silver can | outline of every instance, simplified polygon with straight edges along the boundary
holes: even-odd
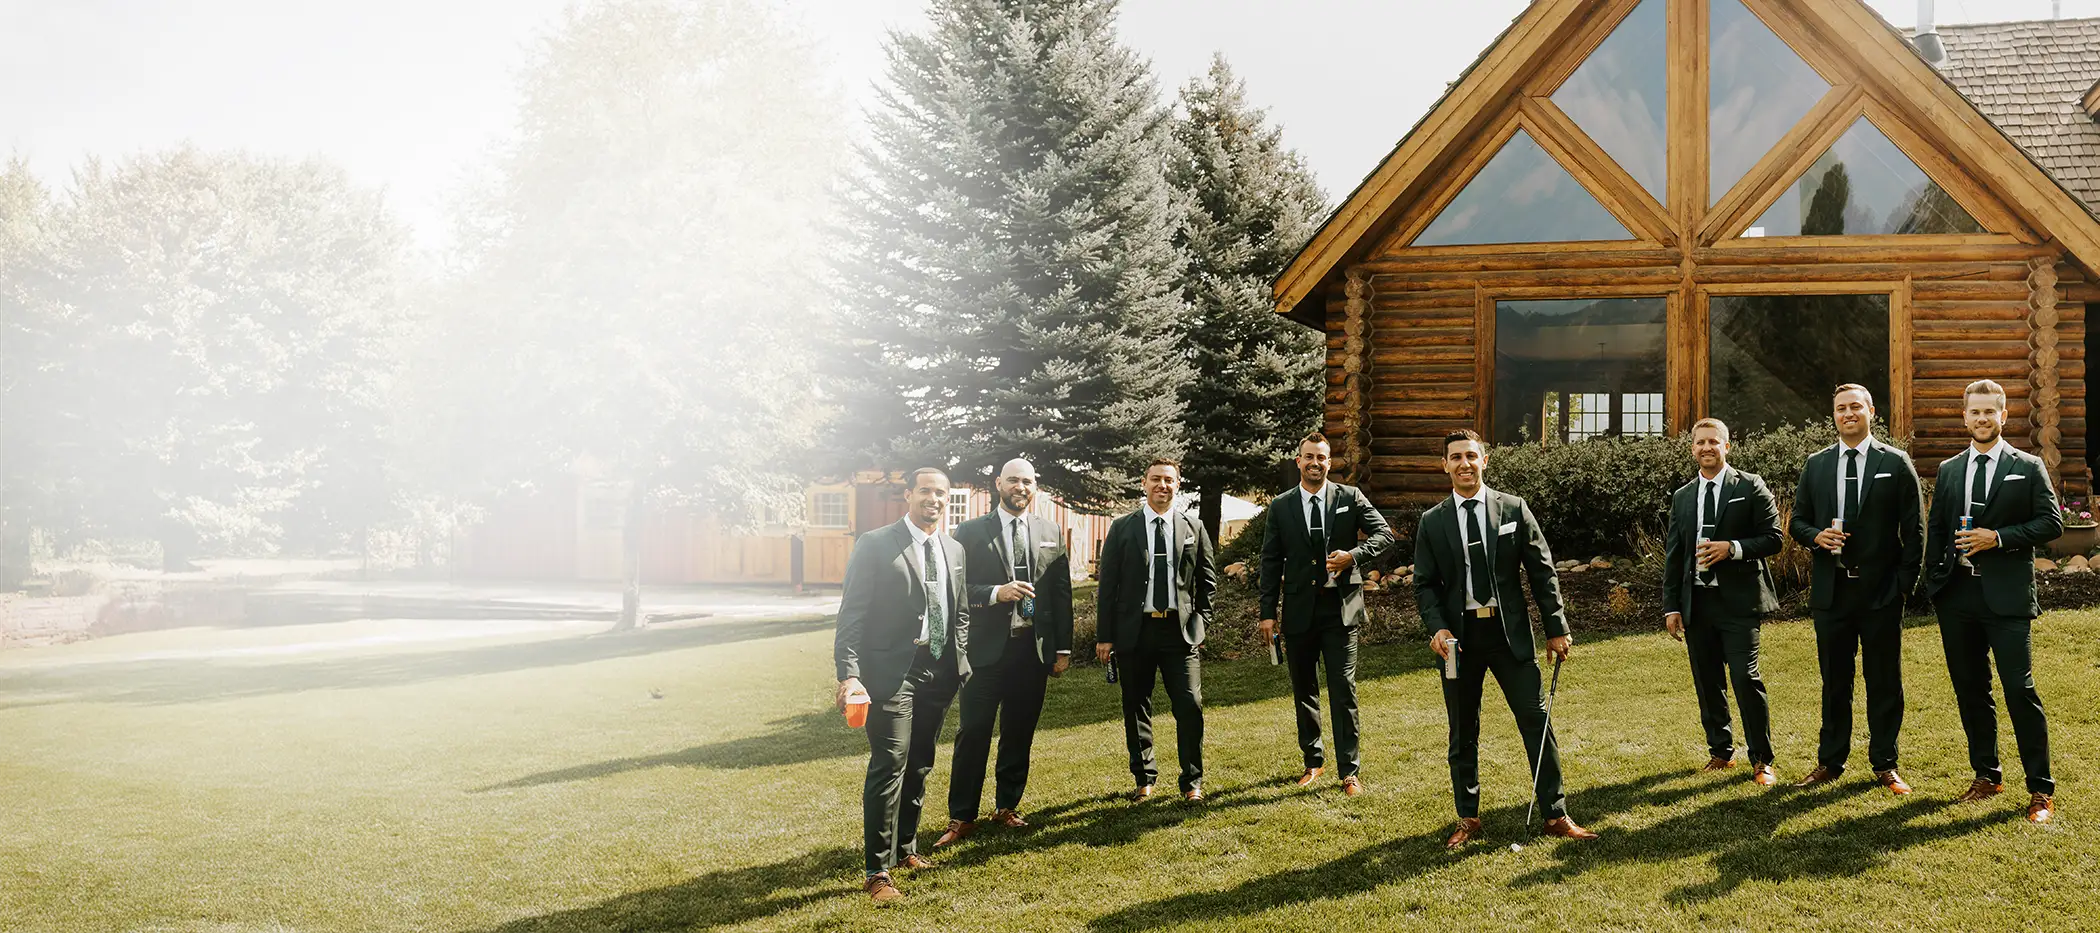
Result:
[[[1444,678],[1454,680],[1459,677],[1459,642],[1454,636],[1446,641],[1446,651],[1444,661]]]

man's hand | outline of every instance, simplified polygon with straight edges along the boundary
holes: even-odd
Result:
[[[1711,540],[1698,546],[1698,559],[1700,570],[1708,569],[1718,562],[1731,558],[1733,552],[1733,543],[1728,541]]]
[[[1056,677],[1060,676],[1069,669],[1071,659],[1069,653],[1060,653],[1056,657],[1051,670],[1051,676]]]
[[[1338,575],[1347,571],[1353,564],[1353,556],[1347,551],[1337,550],[1330,553],[1326,559],[1326,569],[1331,574]]]
[[[1276,619],[1262,619],[1257,622],[1257,631],[1264,647],[1274,637],[1276,626]]]
[[[839,682],[836,694],[835,701],[838,710],[844,712],[847,696],[855,694],[867,694],[866,690],[858,679],[849,677]]]
[[[1957,545],[1965,555],[1972,556],[1997,547],[2001,544],[1998,532],[1992,529],[1977,528],[1970,530],[1956,533]]]
[[[1097,661],[1104,664],[1109,663],[1112,646],[1108,643],[1097,643],[1096,648]]]
[[[1432,636],[1431,643],[1432,651],[1441,659],[1448,659],[1450,651],[1460,651],[1464,650],[1455,644],[1455,636],[1447,629],[1440,629]]]
[[[1548,649],[1558,660],[1565,661],[1568,657],[1572,643],[1572,636],[1564,635],[1548,639]]]
[[[1677,612],[1671,612],[1666,614],[1664,622],[1665,629],[1672,637],[1681,642],[1684,638],[1682,614]]]
[[[1005,603],[1016,602],[1025,597],[1031,598],[1035,595],[1032,584],[1024,581],[1015,581],[1007,583],[995,588],[993,595],[996,602]]]
[[[1817,533],[1814,539],[1815,544],[1822,549],[1835,552],[1841,549],[1849,534],[1830,528],[1825,528]]]

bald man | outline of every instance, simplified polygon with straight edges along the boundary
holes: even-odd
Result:
[[[1015,459],[1004,464],[996,482],[998,508],[958,526],[954,533],[965,552],[970,592],[984,603],[972,606],[970,659],[974,674],[961,692],[961,725],[954,746],[949,802],[951,822],[935,847],[949,846],[976,832],[995,723],[999,733],[993,826],[1014,830],[1029,826],[1018,811],[1028,777],[1032,742],[1050,677],[1059,676],[1069,667],[1073,619],[1071,574],[1060,527],[1034,513],[1038,494],[1037,473],[1027,460]]]

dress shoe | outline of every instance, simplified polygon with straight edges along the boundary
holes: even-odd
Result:
[[[1144,801],[1152,797],[1155,791],[1155,785],[1151,784],[1145,784],[1137,787],[1130,797],[1135,802],[1139,802]]]
[[[1875,777],[1878,783],[1887,788],[1893,794],[1899,796],[1910,794],[1912,789],[1899,775],[1894,768],[1888,770],[1875,772]]]
[[[1712,757],[1700,770],[1705,773],[1730,769],[1734,767],[1734,761],[1730,758]]]
[[[886,906],[902,899],[903,895],[895,886],[888,874],[884,873],[867,878],[864,884],[864,890],[877,906]]]
[[[1189,803],[1199,803],[1203,802],[1205,798],[1201,787],[1193,787],[1184,792],[1185,801]]]
[[[899,867],[916,872],[933,869],[934,865],[931,861],[913,852],[905,856],[899,863]]]
[[[1596,833],[1587,830],[1575,823],[1567,815],[1547,821],[1544,825],[1544,831],[1547,835],[1574,840],[1590,840],[1598,838]]]
[[[1754,766],[1751,781],[1758,786],[1770,787],[1776,785],[1776,773],[1770,763],[1761,763]]]
[[[1001,808],[989,820],[995,825],[1010,829],[1024,829],[1030,825],[1013,808]]]
[[[1348,777],[1343,778],[1341,782],[1345,794],[1349,796],[1356,796],[1362,794],[1364,790],[1363,784],[1359,778],[1353,775]]]
[[[1469,841],[1481,835],[1482,831],[1481,821],[1477,818],[1459,818],[1455,831],[1446,839],[1445,846],[1447,850],[1456,850],[1461,848]]]
[[[1322,772],[1323,768],[1315,766],[1306,768],[1296,782],[1296,786],[1301,787],[1306,787],[1312,784]]]
[[[2026,818],[2033,823],[2046,823],[2052,820],[2054,811],[2053,798],[2051,794],[2035,793],[2031,795],[2031,802],[2026,811]]]
[[[1792,786],[1799,788],[1805,788],[1835,781],[1840,776],[1840,772],[1836,772],[1825,766],[1818,765],[1803,778]]]
[[[973,834],[976,828],[976,822],[972,820],[951,820],[946,831],[937,840],[934,847],[938,849],[960,841]]]
[[[1981,778],[1976,778],[1971,784],[1967,790],[1957,798],[1958,802],[1973,802],[1985,800],[1997,795],[2004,790],[2004,785]]]

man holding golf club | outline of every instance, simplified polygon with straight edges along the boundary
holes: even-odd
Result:
[[[1449,728],[1449,760],[1458,820],[1445,845],[1454,851],[1481,834],[1478,746],[1484,677],[1492,671],[1515,717],[1533,769],[1533,801],[1545,812],[1547,834],[1570,839],[1597,838],[1567,816],[1557,749],[1519,573],[1528,575],[1555,662],[1554,684],[1572,643],[1549,548],[1537,521],[1522,499],[1486,488],[1483,481],[1487,455],[1481,437],[1469,429],[1447,435],[1442,468],[1452,480],[1453,495],[1423,513],[1416,532],[1415,579],[1419,611],[1432,635],[1431,650],[1447,662],[1456,651],[1457,664],[1447,664],[1443,688]]]

